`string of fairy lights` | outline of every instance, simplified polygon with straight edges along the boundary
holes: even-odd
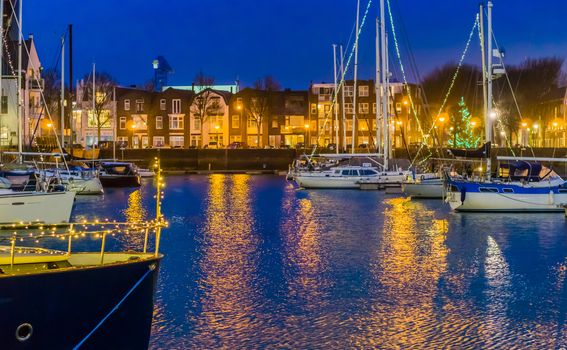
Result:
[[[32,241],[39,244],[41,240],[52,239],[69,240],[69,244],[74,239],[88,238],[95,239],[105,238],[107,236],[117,237],[125,235],[138,235],[142,234],[146,235],[146,241],[149,234],[152,233],[156,235],[156,246],[158,246],[160,237],[161,229],[168,227],[168,223],[165,219],[161,212],[161,201],[164,197],[163,189],[165,185],[158,158],[153,166],[156,171],[156,194],[154,197],[156,200],[156,216],[153,220],[140,222],[122,222],[108,219],[76,222],[65,224],[43,225],[35,223],[14,223],[4,227],[6,233],[0,240],[9,241],[12,246],[13,251],[24,254],[29,251],[22,249],[27,247],[15,247],[16,242]],[[31,248],[30,252],[34,252]]]
[[[333,95],[334,95],[329,111],[325,113],[323,124],[319,129],[324,130],[328,122],[329,123],[330,116],[332,111],[336,108],[338,96],[338,91],[345,86],[345,78],[351,64],[352,59],[355,54],[356,48],[357,50],[356,44],[354,44],[348,57],[342,73],[341,79]],[[367,4],[357,32],[355,38],[355,43],[357,43],[359,37],[366,22],[367,17],[373,0],[369,0]],[[313,147],[310,157],[314,157],[317,147]],[[321,137],[321,133],[318,133],[317,138],[316,145],[318,145]]]

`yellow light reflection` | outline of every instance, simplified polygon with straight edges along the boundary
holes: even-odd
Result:
[[[379,283],[384,289],[376,305],[372,307],[373,313],[360,319],[367,332],[352,339],[354,344],[364,344],[382,348],[411,348],[418,344],[427,344],[430,340],[431,325],[435,324],[438,312],[435,308],[435,297],[440,279],[447,268],[447,258],[448,250],[445,244],[448,225],[446,220],[435,218],[435,212],[422,205],[405,198],[394,198],[385,201],[388,206],[384,213],[383,241],[374,263],[374,273]]]
[[[257,251],[258,239],[252,235],[253,216],[250,204],[249,175],[230,175],[215,174],[210,176],[210,185],[206,216],[208,220],[205,232],[203,256],[200,265],[203,275],[197,284],[204,290],[201,302],[202,308],[197,327],[205,327],[209,332],[196,332],[195,344],[215,346],[206,342],[212,341],[210,331],[223,337],[223,345],[229,348],[238,348],[240,344],[230,342],[237,339],[229,332],[237,332],[245,337],[252,338],[255,331],[253,317],[249,317],[254,311],[255,290],[252,278],[256,274],[257,266],[255,254]]]

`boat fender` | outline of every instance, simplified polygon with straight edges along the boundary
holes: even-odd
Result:
[[[464,186],[461,190],[461,201],[463,204],[466,198],[466,189]]]
[[[423,175],[422,176],[421,174],[420,179],[422,182],[425,178],[425,176]]]
[[[554,202],[554,194],[553,190],[550,190],[548,197],[548,204],[553,204]]]

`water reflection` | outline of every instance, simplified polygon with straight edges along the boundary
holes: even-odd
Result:
[[[366,313],[362,314],[359,321],[362,331],[353,338],[353,343],[357,346],[370,346],[378,348],[411,347],[417,344],[435,346],[431,341],[431,332],[439,311],[436,298],[438,283],[447,266],[446,258],[448,251],[445,242],[448,226],[446,220],[436,218],[436,214],[422,205],[404,198],[394,198],[386,201],[386,207],[384,213],[384,224],[382,230],[382,244],[373,261],[373,270],[379,287],[374,291],[373,302]]]
[[[246,347],[245,339],[252,339],[256,332],[254,307],[257,291],[254,287],[254,277],[256,273],[256,249],[258,242],[252,231],[253,219],[250,206],[249,175],[211,175],[210,180],[210,187],[206,210],[207,226],[202,236],[203,254],[200,262],[201,276],[198,283],[201,295],[200,303],[201,311],[196,320],[196,327],[192,334],[195,338],[191,341],[196,348],[212,348],[225,347],[229,348]]]
[[[151,348],[163,349],[258,348],[494,348],[567,348],[567,287],[567,223],[563,215],[467,214],[451,213],[441,201],[414,202],[377,191],[297,191],[280,177],[216,175],[175,177],[167,179],[165,216],[178,218],[163,234],[162,247],[166,254],[160,274]],[[107,193],[100,203],[79,202],[77,215],[90,215],[95,212],[119,220],[147,215],[136,209],[140,202],[138,194],[123,190]],[[151,210],[151,189],[142,186],[141,206]]]

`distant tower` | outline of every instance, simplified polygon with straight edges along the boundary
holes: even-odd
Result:
[[[154,77],[154,89],[157,91],[161,91],[163,87],[167,85],[168,80],[168,76],[173,70],[166,60],[163,56],[159,56],[153,61]]]

